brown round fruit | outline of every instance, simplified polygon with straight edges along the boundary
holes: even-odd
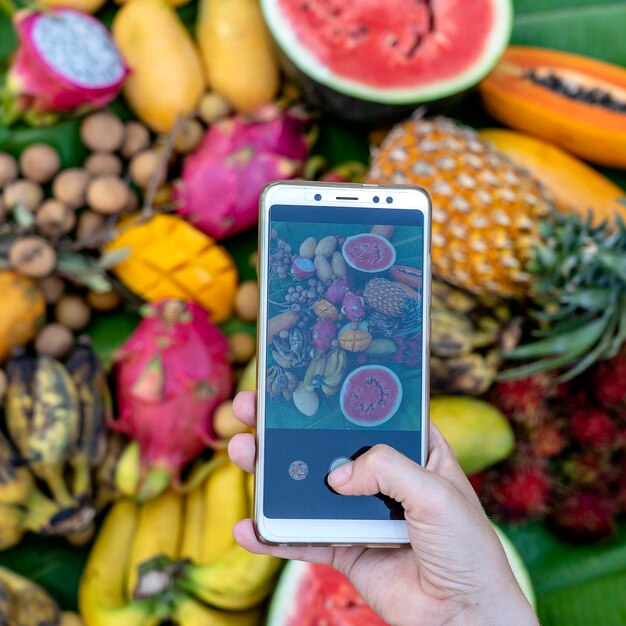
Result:
[[[87,189],[87,204],[95,212],[106,215],[116,214],[124,210],[128,203],[129,199],[129,188],[127,183],[121,179],[115,176],[101,176],[92,180]]]
[[[233,404],[232,400],[227,400],[218,405],[213,416],[213,427],[217,436],[221,439],[229,439],[237,434],[247,432],[248,430],[247,426],[238,420],[235,416],[233,410]]]
[[[7,209],[12,209],[19,205],[32,212],[36,210],[43,200],[44,195],[41,186],[37,183],[31,180],[19,179],[7,184],[3,193],[3,198],[4,204]]]
[[[84,165],[85,169],[95,176],[109,175],[116,176],[121,176],[123,169],[122,161],[114,154],[100,152],[91,154],[85,161]]]
[[[4,187],[8,183],[16,179],[18,175],[18,168],[17,163],[14,157],[7,153],[0,152],[0,189]]]
[[[66,294],[58,302],[55,309],[55,317],[57,321],[74,331],[79,331],[83,329],[88,325],[91,318],[91,310],[85,300],[78,295]]]
[[[37,143],[29,146],[21,153],[19,163],[22,174],[26,177],[39,183],[46,183],[50,181],[60,169],[61,165],[59,154],[54,148],[47,144],[43,143]]]
[[[201,100],[198,111],[200,118],[208,125],[212,124],[228,116],[231,111],[231,107],[228,101],[222,95],[212,92],[210,92],[205,94]]]
[[[35,341],[35,349],[39,355],[45,354],[57,359],[61,358],[67,354],[74,345],[74,338],[70,329],[58,323],[52,323],[45,326],[38,335]]]
[[[35,221],[38,230],[45,236],[54,238],[70,232],[76,226],[76,216],[75,212],[62,202],[56,199],[49,199],[44,202],[39,209],[36,216]]]
[[[106,226],[106,217],[89,210],[85,210],[80,213],[76,233],[77,240],[81,241],[94,238],[103,232]]]
[[[89,291],[87,295],[87,301],[92,308],[99,311],[110,311],[116,309],[121,303],[121,299],[117,292],[113,290],[102,293],[100,293],[93,291]]]
[[[150,144],[150,133],[146,126],[136,121],[131,121],[126,124],[124,140],[120,152],[124,158],[129,159],[139,152],[148,148]]]
[[[236,294],[235,305],[235,312],[243,320],[251,322],[255,321],[257,317],[258,303],[258,286],[255,280],[248,280],[240,284]]]
[[[119,149],[124,141],[125,131],[124,125],[118,117],[107,111],[102,111],[87,116],[81,124],[80,135],[83,142],[90,150],[101,152],[113,152]]]
[[[70,168],[59,173],[55,178],[52,185],[52,191],[54,196],[66,204],[71,208],[78,208],[85,204],[85,195],[87,187],[91,178],[91,174],[87,170],[80,168]]]
[[[22,275],[32,278],[42,278],[51,274],[55,267],[56,261],[56,252],[48,242],[40,237],[32,236],[28,236],[16,240],[12,245],[9,251],[9,261],[12,267]]]
[[[157,207],[170,204],[172,201],[172,188],[170,184],[165,184],[158,188],[155,193],[153,200],[153,206]]]
[[[52,274],[39,281],[39,286],[43,294],[47,304],[56,304],[64,294],[66,285],[65,286],[65,281],[55,274]]]
[[[243,331],[239,332],[234,332],[228,336],[229,346],[229,354],[231,361],[237,364],[247,363],[256,352],[256,342],[254,337],[249,333]]]
[[[137,211],[140,207],[140,200],[138,194],[134,190],[129,188],[129,197],[128,202],[124,210],[125,213],[131,213]]]
[[[144,150],[133,157],[130,162],[129,170],[130,176],[133,182],[142,188],[146,188],[154,177],[158,175],[159,170],[161,166],[161,155],[152,150]]]
[[[202,140],[204,133],[204,128],[200,122],[196,119],[188,119],[181,127],[176,137],[174,147],[175,151],[182,154],[186,154],[191,152],[196,149]]]

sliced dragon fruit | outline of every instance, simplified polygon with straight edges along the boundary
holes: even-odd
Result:
[[[20,11],[16,14],[14,20],[20,44],[9,72],[6,89],[11,102],[8,118],[15,118],[28,111],[37,114],[71,111],[80,108],[90,109],[104,107],[116,97],[129,71],[106,27],[94,17],[71,9],[59,9],[47,12]]]

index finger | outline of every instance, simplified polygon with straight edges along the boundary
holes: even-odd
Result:
[[[237,419],[251,428],[256,428],[257,422],[256,406],[257,392],[255,391],[242,391],[236,395],[233,401],[233,412]]]

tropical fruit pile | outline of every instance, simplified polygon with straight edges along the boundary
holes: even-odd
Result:
[[[593,59],[545,48],[509,46],[513,8],[511,0],[357,2],[353,0],[45,0],[40,7],[14,11],[10,0],[0,0],[0,32],[16,34],[0,42],[3,76],[0,103],[0,392],[0,549],[28,556],[35,533],[89,552],[77,596],[63,608],[77,608],[87,626],[161,624],[262,624],[282,561],[246,553],[233,542],[232,525],[251,513],[251,482],[224,454],[229,438],[248,429],[233,414],[234,391],[256,388],[257,224],[259,192],[274,179],[297,179],[420,185],[432,197],[431,413],[494,520],[509,524],[541,519],[556,536],[573,543],[610,538],[626,512],[626,224],[619,169],[626,169],[626,69]],[[278,228],[271,234],[268,392],[278,414],[305,426],[334,418],[364,429],[401,419],[402,380],[421,366],[421,272],[411,265],[412,243],[388,226],[342,228],[322,225],[317,233]],[[317,566],[287,567],[268,618],[270,625],[380,623],[343,579]],[[0,623],[72,624],[42,589],[0,567]],[[372,379],[386,400],[370,412],[352,399]],[[596,166],[615,167],[608,179]]]

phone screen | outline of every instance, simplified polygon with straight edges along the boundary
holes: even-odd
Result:
[[[403,519],[402,507],[380,496],[347,497],[336,494],[325,482],[329,471],[349,459],[353,460],[377,443],[386,443],[421,464],[422,356],[424,237],[423,215],[420,211],[385,208],[271,205],[267,302],[268,313],[265,412],[264,516],[277,519],[351,519],[370,520]]]

